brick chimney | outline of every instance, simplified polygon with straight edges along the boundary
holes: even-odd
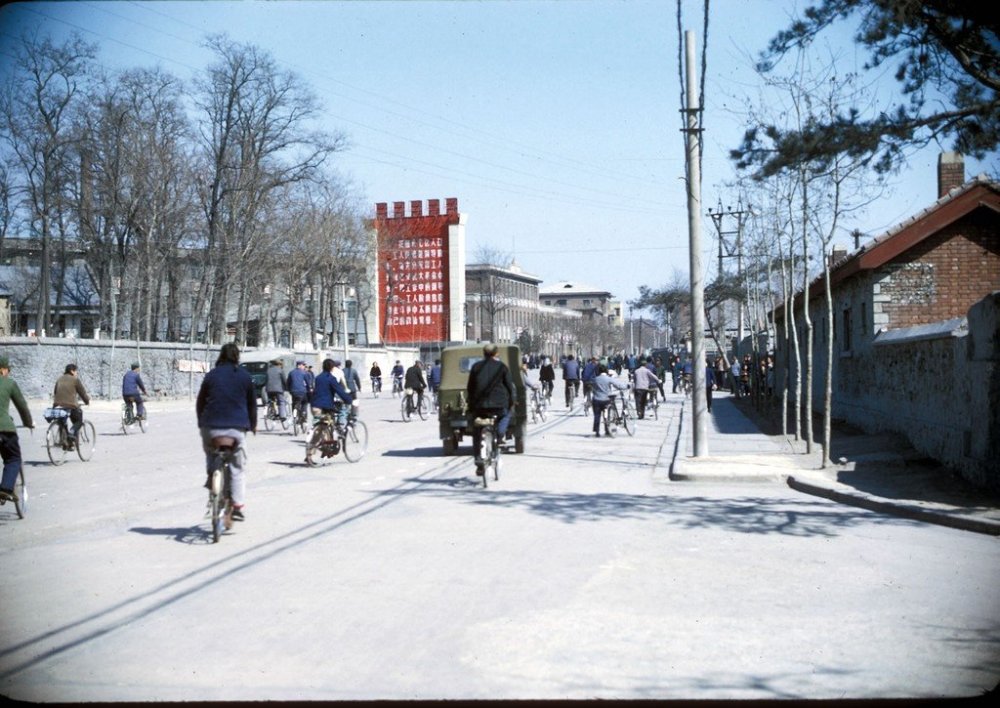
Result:
[[[944,152],[940,154],[938,164],[938,198],[945,196],[953,189],[962,185],[965,183],[965,177],[964,158],[960,153],[954,152]]]

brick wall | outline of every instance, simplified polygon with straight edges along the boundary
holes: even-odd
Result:
[[[964,316],[972,305],[982,298],[983,292],[1000,289],[1000,234],[996,230],[996,221],[983,210],[978,210],[910,249],[903,255],[880,268],[875,278],[879,291],[881,304],[880,311],[886,315],[884,324],[891,330]]]

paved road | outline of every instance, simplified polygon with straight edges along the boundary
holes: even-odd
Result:
[[[248,519],[212,546],[204,519],[203,464],[189,402],[154,403],[149,433],[125,436],[115,429],[115,406],[98,403],[89,413],[101,433],[94,460],[49,466],[38,440],[22,431],[32,495],[29,519],[17,521],[9,504],[1,509],[0,695],[34,701],[556,698],[817,698],[975,695],[996,685],[1000,670],[1000,546],[995,538],[871,512],[793,491],[782,483],[672,482],[666,477],[681,403],[672,397],[656,421],[643,421],[635,438],[594,439],[587,418],[562,411],[530,429],[526,455],[509,455],[500,482],[483,490],[467,457],[442,457],[434,421],[400,423],[396,399],[365,397],[362,412],[373,434],[369,455],[355,466],[341,458],[321,469],[304,468],[302,442],[288,434],[262,433],[251,439]]]

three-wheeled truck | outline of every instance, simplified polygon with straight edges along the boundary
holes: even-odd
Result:
[[[468,410],[467,391],[469,373],[473,365],[484,357],[482,344],[446,347],[441,353],[442,378],[439,393],[439,432],[445,455],[455,454],[464,436],[469,435],[471,440],[473,413]],[[510,369],[516,392],[516,402],[508,430],[513,434],[515,453],[523,453],[526,434],[527,409],[524,384],[520,369],[521,359],[519,348],[514,345],[498,345],[498,357]]]

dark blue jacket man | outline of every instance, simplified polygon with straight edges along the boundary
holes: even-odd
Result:
[[[145,413],[144,402],[142,396],[148,395],[140,374],[140,363],[133,363],[129,372],[124,375],[122,385],[122,397],[127,403],[131,397],[136,406],[136,415],[140,418],[145,418]]]
[[[256,390],[249,373],[239,366],[240,352],[235,342],[222,345],[215,367],[205,375],[196,402],[196,412],[206,458],[206,468],[210,475],[215,456],[212,438],[222,436],[234,438],[237,442],[230,460],[231,482],[230,491],[233,504],[233,519],[243,520],[243,508],[245,500],[245,434],[248,430],[255,433],[257,424]]]
[[[324,370],[315,378],[315,386],[311,401],[311,406],[324,412],[329,412],[335,410],[335,402],[337,398],[348,404],[352,404],[352,398],[349,393],[331,373],[334,367],[334,360],[325,358],[322,365]]]

